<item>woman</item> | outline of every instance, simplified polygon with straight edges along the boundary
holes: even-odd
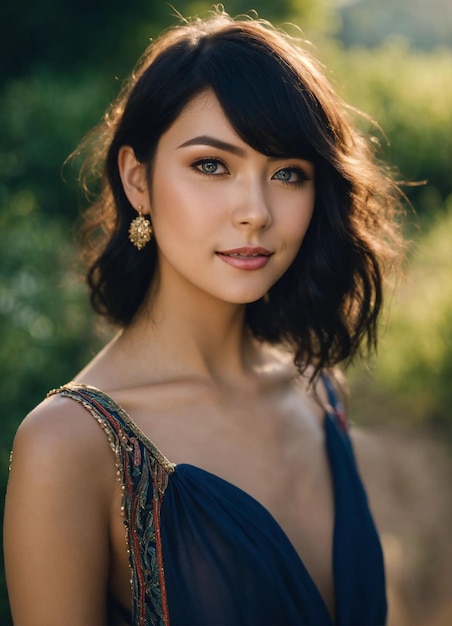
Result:
[[[395,257],[398,239],[393,219],[398,191],[385,172],[377,167],[365,140],[354,129],[343,106],[313,59],[298,44],[263,21],[234,21],[221,12],[208,19],[190,21],[168,32],[151,45],[99,129],[84,143],[91,151],[87,171],[101,171],[101,191],[89,215],[91,232],[100,226],[105,236],[87,274],[95,309],[122,330],[71,383],[56,390],[23,421],[15,439],[6,510],[5,539],[7,577],[13,617],[18,624],[380,624],[385,622],[386,607],[381,549],[355,465],[333,366],[375,343],[383,276]]]

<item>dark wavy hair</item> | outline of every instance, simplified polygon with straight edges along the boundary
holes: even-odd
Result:
[[[294,361],[302,372],[311,363],[317,371],[349,359],[360,350],[376,347],[378,318],[382,305],[383,278],[401,250],[401,241],[396,220],[401,195],[389,172],[375,160],[370,141],[358,132],[351,120],[350,110],[332,88],[319,65],[298,41],[261,20],[244,19],[234,20],[222,11],[206,19],[192,19],[162,34],[144,53],[131,77],[105,115],[104,122],[87,137],[81,147],[89,150],[82,174],[85,183],[91,176],[100,181],[97,197],[86,216],[85,243],[95,240],[87,278],[94,310],[122,328],[130,324],[142,306],[150,288],[157,261],[155,240],[140,252],[127,240],[130,221],[137,216],[123,189],[118,168],[118,151],[124,144],[132,147],[139,162],[147,165],[150,177],[158,141],[193,97],[209,87],[214,91],[235,131],[245,142],[264,155],[310,159],[315,165],[316,200],[312,220],[295,262],[262,299],[246,305],[246,323],[258,340],[288,345],[294,356]]]

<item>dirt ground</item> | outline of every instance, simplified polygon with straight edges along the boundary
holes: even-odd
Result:
[[[405,430],[394,430],[388,427],[376,428],[353,428],[353,438],[359,466],[367,489],[372,510],[381,535],[386,564],[389,610],[388,626],[452,626],[452,542],[451,538],[452,522],[452,463],[446,445],[432,438]]]

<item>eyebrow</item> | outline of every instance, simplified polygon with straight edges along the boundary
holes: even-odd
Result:
[[[229,152],[235,155],[240,156],[244,156],[245,153],[243,149],[237,146],[208,135],[200,135],[202,136],[197,136],[185,142],[177,148],[181,148],[194,145],[203,145],[208,146]]]

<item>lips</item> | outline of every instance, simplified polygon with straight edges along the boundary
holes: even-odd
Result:
[[[246,270],[255,270],[263,268],[269,261],[273,253],[265,248],[246,246],[234,249],[221,251],[216,252],[217,257],[227,264],[237,269]]]
[[[244,258],[263,256],[268,257],[272,255],[272,252],[264,248],[260,247],[253,247],[247,246],[234,249],[216,252],[220,255],[225,255],[235,257],[246,257]]]

